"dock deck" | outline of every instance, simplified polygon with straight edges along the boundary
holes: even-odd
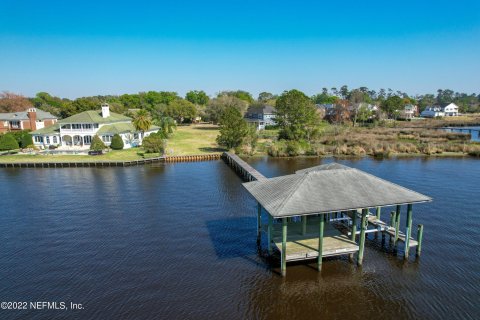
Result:
[[[318,257],[319,229],[319,217],[309,217],[306,225],[305,234],[303,234],[303,226],[301,221],[297,222],[290,222],[287,224],[288,236],[286,246],[286,261],[294,261],[310,259],[314,259]],[[354,253],[359,250],[359,246],[346,235],[342,233],[330,224],[325,224],[323,244],[322,257],[328,257]],[[282,226],[278,223],[274,223],[272,230],[272,242],[281,254],[282,248]],[[263,229],[266,231],[268,226]]]

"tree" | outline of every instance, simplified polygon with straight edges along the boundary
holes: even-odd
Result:
[[[14,136],[10,133],[7,133],[1,136],[0,137],[0,151],[5,151],[17,149],[19,148],[19,145],[17,141]]]
[[[242,115],[244,114],[247,108],[246,102],[238,98],[231,96],[220,96],[220,97],[210,100],[209,104],[205,111],[208,121],[212,121],[214,123],[218,123],[223,112],[229,107],[234,107],[239,110]]]
[[[142,147],[145,151],[147,153],[158,153],[163,154],[165,153],[166,145],[166,141],[162,136],[161,134],[157,133],[153,133],[143,139],[142,143]]]
[[[197,115],[197,110],[195,106],[190,102],[186,100],[182,99],[178,99],[173,101],[169,104],[162,104],[157,106],[155,111],[159,113],[160,117],[170,117],[176,119],[179,123],[188,122],[192,122]]]
[[[14,112],[19,112],[24,111],[31,107],[32,107],[32,103],[28,99],[21,95],[13,93],[7,91],[3,91],[0,95],[0,112],[7,112],[5,113]]]
[[[98,135],[95,135],[92,139],[91,145],[90,146],[90,150],[95,151],[101,151],[105,149],[106,147],[105,145]]]
[[[391,96],[386,99],[386,100],[382,102],[381,107],[382,110],[385,111],[390,118],[394,118],[395,116],[395,112],[401,109],[403,105],[403,99],[397,96]]]
[[[143,109],[137,111],[133,118],[132,122],[136,130],[141,132],[143,137],[145,131],[146,131],[151,127],[152,123],[152,121],[148,112],[148,111],[147,111]]]
[[[278,99],[276,103],[276,121],[280,128],[279,137],[289,140],[296,140],[305,139],[309,140],[314,130],[318,123],[319,119],[316,109],[311,99],[302,92],[297,90],[292,90],[288,91],[285,91]]]
[[[219,93],[217,97],[228,96],[237,98],[246,102],[249,104],[253,103],[254,100],[252,96],[249,92],[241,90],[237,90],[235,91],[223,91]]]
[[[26,148],[31,145],[33,144],[33,140],[31,134],[27,132],[23,132],[25,133],[21,136],[21,139],[20,144],[19,144],[21,148]]]
[[[209,98],[207,94],[203,91],[199,91],[195,90],[194,91],[190,91],[186,93],[185,99],[190,102],[196,105],[207,105]]]
[[[273,99],[274,97],[275,96],[271,93],[267,92],[260,92],[257,100],[260,102],[265,103],[269,100]]]
[[[242,144],[243,140],[248,134],[248,126],[242,115],[238,109],[232,106],[228,106],[225,110],[220,117],[219,121],[220,133],[217,137],[217,143],[222,146],[226,147],[228,149],[236,148]]]
[[[122,150],[124,147],[124,143],[122,138],[119,134],[115,134],[112,138],[110,146],[113,150]]]
[[[363,124],[369,120],[373,115],[373,111],[369,110],[366,104],[362,103],[359,108],[356,116],[357,120],[361,122]]]
[[[157,123],[160,128],[159,133],[161,133],[164,139],[168,138],[173,132],[173,128],[174,130],[176,128],[176,124],[174,119],[170,117],[161,117],[157,122]]]
[[[347,85],[343,85],[340,89],[340,93],[343,99],[347,99],[347,98],[349,94],[348,86]]]

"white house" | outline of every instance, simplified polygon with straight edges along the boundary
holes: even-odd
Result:
[[[98,135],[107,146],[110,145],[113,135],[118,134],[122,137],[125,149],[140,145],[144,137],[158,131],[159,127],[153,126],[147,131],[143,133],[136,130],[132,123],[132,118],[116,113],[110,112],[108,103],[101,104],[101,110],[86,111],[58,121],[55,125],[31,132],[33,139],[34,145],[41,148],[47,148],[51,146],[55,146],[64,149],[89,149],[93,136]]]
[[[441,106],[431,106],[427,107],[423,112],[422,110],[421,116],[424,117],[430,118],[448,116],[459,116],[459,111],[458,113],[459,108],[456,104],[452,103]]]
[[[276,125],[275,118],[275,109],[271,106],[265,105],[263,106],[255,106],[249,107],[244,117],[246,121],[255,125],[257,130],[264,130],[267,125]]]
[[[400,110],[400,118],[405,119],[411,119],[415,117],[418,113],[418,108],[416,105],[410,104],[408,104],[404,106],[403,110]]]

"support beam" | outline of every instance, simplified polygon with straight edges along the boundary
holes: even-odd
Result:
[[[261,237],[261,214],[262,208],[260,203],[258,201],[257,206],[257,243],[260,243]]]
[[[394,246],[396,246],[398,241],[399,232],[400,224],[401,206],[399,205],[396,206],[395,221],[395,231],[394,242]]]
[[[352,210],[351,212],[352,216],[352,222],[351,237],[351,241],[356,242],[357,223],[357,214],[356,210]],[[349,255],[350,261],[353,261],[353,254],[351,254]]]
[[[391,215],[390,218],[390,227],[391,227],[395,228],[396,214],[395,210],[394,212],[393,210],[390,214]],[[389,242],[390,246],[392,241],[392,236],[390,233],[390,244]]]
[[[282,243],[281,262],[281,272],[282,276],[286,276],[286,253],[287,247],[286,249],[287,235],[287,218],[282,218]]]
[[[405,242],[405,254],[404,258],[407,259],[408,259],[409,255],[410,241],[411,233],[412,222],[413,206],[412,204],[408,204],[407,207],[407,216],[406,223]]]
[[[423,224],[419,224],[418,226],[417,237],[417,248],[416,255],[419,256],[421,255],[422,244],[423,236]]]
[[[365,242],[365,233],[367,225],[367,219],[368,209],[362,209],[361,227],[359,245],[359,250],[358,254],[357,263],[360,267],[362,265],[363,261]]]
[[[376,219],[379,220],[381,219],[381,207],[377,207],[376,210]]]
[[[319,219],[319,232],[318,251],[318,260],[317,265],[318,271],[321,271],[322,265],[323,251],[323,247],[324,227],[324,219]]]
[[[302,235],[305,235],[306,234],[307,226],[307,216],[303,216],[301,217],[302,223]]]
[[[268,227],[267,231],[268,245],[268,250],[269,254],[272,254],[272,236],[273,222],[273,218],[269,213],[268,216]]]

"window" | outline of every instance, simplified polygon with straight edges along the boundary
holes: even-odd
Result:
[[[84,129],[91,130],[92,128],[92,124],[82,124],[82,128]]]
[[[65,124],[64,126],[63,124],[61,128],[63,129],[67,129],[67,130],[71,129],[71,125],[69,124]]]
[[[102,136],[102,140],[105,142],[111,142],[112,136]]]
[[[53,143],[56,144],[58,143],[57,137],[55,136],[53,136]]]
[[[50,138],[48,135],[46,138],[46,144],[50,144]]]
[[[34,139],[36,143],[43,143],[43,138],[40,136],[35,136]]]
[[[99,126],[98,123],[94,123],[96,124],[93,124],[93,128],[98,129]]]
[[[139,138],[139,134],[138,133],[134,133],[134,139],[138,139]]]
[[[84,144],[91,144],[92,137],[90,136],[85,136],[83,137],[84,141]]]
[[[18,129],[20,129],[20,121],[10,121],[11,128]]]
[[[76,130],[81,129],[81,126],[83,125],[79,124],[72,124],[72,129],[78,129]]]

